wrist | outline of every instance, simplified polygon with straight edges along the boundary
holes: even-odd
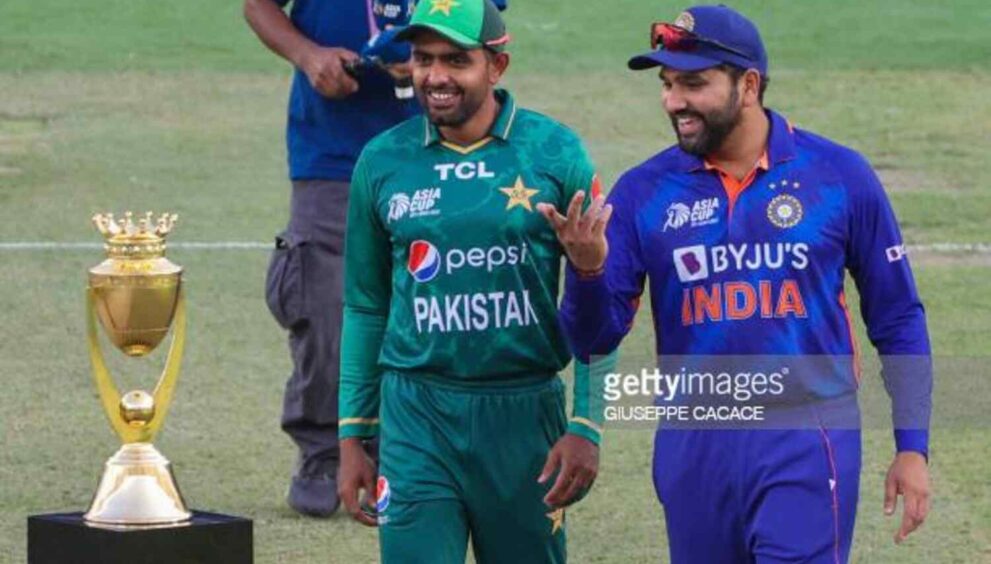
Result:
[[[349,437],[347,438],[342,438],[339,443],[339,447],[341,451],[363,451],[363,443],[364,439],[360,437]]]
[[[600,277],[605,272],[605,267],[604,263],[600,263],[599,265],[589,268],[584,265],[579,265],[569,260],[572,269],[579,278],[584,279],[592,279]]]
[[[291,60],[296,67],[308,74],[311,63],[315,56],[315,54],[318,49],[317,45],[308,40],[304,40],[299,43],[297,47],[292,53]]]
[[[911,450],[904,450],[896,453],[896,459],[917,459],[925,464],[928,464],[928,458],[927,454],[922,452]]]
[[[894,434],[896,453],[909,452],[915,452],[920,454],[928,460],[929,434],[927,429],[895,429]]]
[[[580,418],[573,418],[568,422],[566,433],[583,439],[598,447],[601,442],[602,427],[586,419]]]

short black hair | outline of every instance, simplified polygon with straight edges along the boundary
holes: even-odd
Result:
[[[730,75],[730,78],[735,82],[739,81],[748,69],[724,63],[716,67]],[[758,95],[759,102],[763,105],[764,99],[764,95],[770,80],[768,76],[762,75],[760,77],[760,85]]]

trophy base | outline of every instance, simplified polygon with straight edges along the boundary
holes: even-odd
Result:
[[[100,484],[88,511],[84,516],[84,520],[97,525],[138,526],[152,526],[177,524],[189,519],[191,515],[187,509],[174,479],[169,461],[150,443],[130,443],[122,446],[115,455],[108,460]]]
[[[147,564],[198,563],[251,564],[253,560],[253,523],[248,519],[220,514],[194,511],[190,520],[180,525],[136,528],[95,525],[83,519],[82,513],[60,513],[28,516],[27,564],[62,564],[70,562],[112,564]]]

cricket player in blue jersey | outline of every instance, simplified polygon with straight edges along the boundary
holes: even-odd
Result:
[[[904,513],[894,541],[900,542],[923,522],[929,511],[928,424],[931,407],[932,371],[925,317],[893,211],[869,162],[855,151],[791,125],[783,116],[762,106],[768,75],[767,55],[755,25],[726,6],[694,6],[674,21],[652,26],[652,51],[629,60],[630,69],[659,68],[664,108],[671,120],[679,143],[624,173],[605,201],[599,198],[582,214],[580,193],[565,212],[545,203],[539,207],[558,234],[570,260],[560,317],[578,359],[613,352],[630,328],[645,284],[649,280],[659,362],[671,356],[782,355],[797,359],[857,357],[844,294],[844,271],[849,271],[859,290],[861,311],[871,341],[881,355],[884,380],[892,400],[896,453],[885,480],[884,512],[891,516],[901,495]],[[655,437],[653,479],[665,511],[672,562],[845,562],[849,557],[858,497],[861,447],[858,427],[820,423],[828,413],[821,407],[860,382],[855,362],[837,363],[842,369],[780,380],[779,388],[800,387],[801,412],[813,417],[813,424],[786,428],[724,429],[660,426]]]

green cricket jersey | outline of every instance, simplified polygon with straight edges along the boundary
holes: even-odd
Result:
[[[509,92],[497,90],[501,110],[487,137],[467,148],[446,142],[425,116],[415,117],[374,138],[361,153],[352,178],[346,240],[345,315],[341,371],[340,437],[366,436],[376,431],[380,372],[394,370],[460,386],[497,386],[549,378],[565,367],[572,357],[557,320],[557,302],[562,249],[546,219],[536,209],[537,202],[549,202],[564,210],[577,190],[599,191],[595,170],[578,136],[549,117],[518,107]],[[597,425],[578,412],[577,425],[587,427],[578,433],[598,441]]]

